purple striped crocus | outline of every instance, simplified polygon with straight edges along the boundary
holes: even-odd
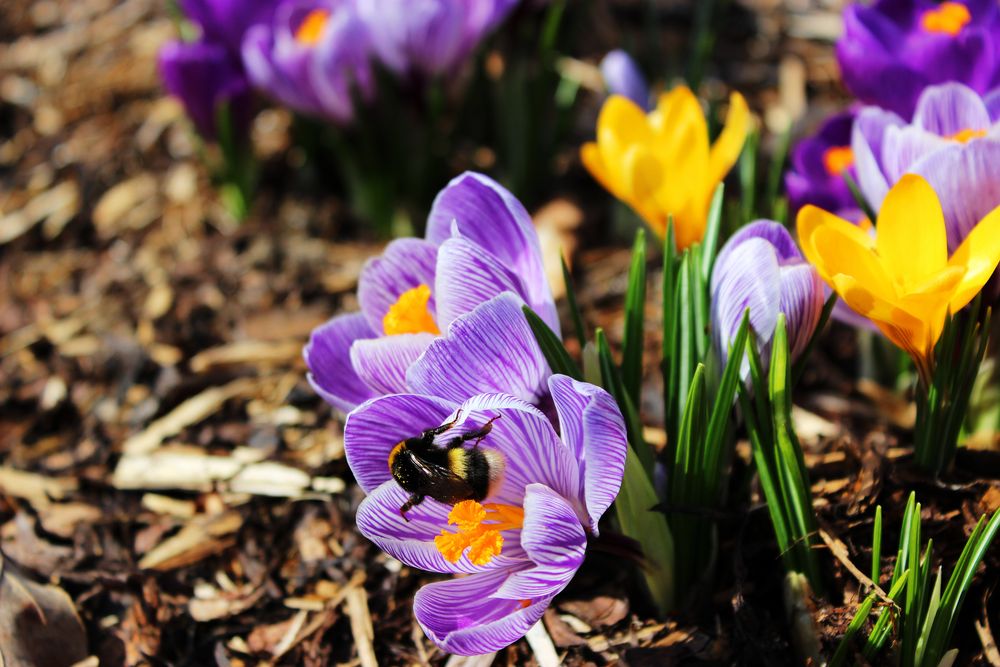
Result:
[[[358,13],[369,33],[374,51],[383,64],[397,74],[418,73],[427,76],[454,74],[483,38],[506,18],[519,0],[357,0]]]
[[[770,356],[770,348],[779,313],[784,313],[786,319],[790,354],[793,359],[803,352],[818,323],[824,304],[823,283],[813,267],[807,262],[783,224],[768,220],[758,220],[747,225],[734,234],[720,251],[715,263],[711,280],[711,322],[713,337],[719,354],[724,362],[728,356],[729,347],[736,335],[745,311],[749,308],[750,325],[757,338],[758,348],[765,364]],[[749,374],[749,365],[743,368],[744,379]]]
[[[558,334],[559,320],[544,271],[538,237],[528,212],[510,192],[488,177],[469,172],[454,179],[436,198],[429,216],[425,238],[398,239],[389,244],[382,255],[369,261],[360,274],[358,293],[361,312],[338,316],[316,329],[304,351],[312,385],[326,401],[346,412],[372,397],[391,393],[412,392],[438,396],[458,402],[473,394],[492,391],[508,393],[537,405],[547,393],[545,381],[550,371],[524,319],[522,307],[526,302]]]
[[[604,389],[555,374],[547,380],[559,426],[558,433],[547,416],[528,403],[507,394],[480,394],[458,403],[435,397],[408,394],[380,397],[364,403],[348,416],[344,437],[346,456],[361,488],[368,494],[357,512],[358,529],[383,550],[409,566],[440,573],[469,575],[423,586],[414,599],[414,615],[429,638],[447,652],[472,656],[499,650],[522,637],[541,616],[552,600],[570,581],[584,559],[588,537],[598,533],[598,522],[615,498],[622,482],[627,446],[624,423],[615,401]],[[428,429],[456,421],[440,438],[445,439],[478,429],[493,419],[491,432],[476,446],[490,449],[504,459],[503,474],[482,502],[467,500],[450,506],[428,498],[401,516],[400,508],[410,496],[391,478],[387,462],[396,443]],[[452,361],[460,366],[464,359],[456,354]]]
[[[828,117],[814,135],[800,141],[790,153],[790,167],[785,176],[785,186],[793,214],[808,203],[830,211],[837,211],[844,217],[855,220],[857,206],[844,177],[846,173],[857,180],[851,141],[851,130],[857,113],[853,108]]]
[[[234,138],[239,140],[247,136],[251,119],[252,106],[249,85],[238,61],[221,45],[213,42],[203,41],[189,43],[175,41],[166,43],[159,51],[158,62],[161,77],[167,91],[181,102],[188,116],[201,136],[211,142],[218,136],[217,117],[221,105],[228,104]]]
[[[912,122],[908,123],[895,114],[875,107],[865,108],[860,112],[853,128],[852,143],[860,187],[872,208],[877,211],[890,188],[906,173],[920,174],[929,182],[939,198],[945,214],[949,250],[954,251],[975,225],[1000,203],[1000,106],[995,95],[985,99],[972,89],[959,83],[950,83],[928,88],[920,97]]]
[[[242,42],[242,58],[250,81],[258,88],[295,110],[341,123],[349,123],[355,115],[353,96],[357,93],[366,103],[374,97],[375,83],[370,61],[370,40],[351,0],[286,0],[277,6],[270,21],[254,25],[247,30]]]
[[[636,105],[645,110],[651,110],[651,101],[649,87],[637,63],[627,52],[621,49],[616,49],[607,53],[601,61],[599,67],[606,88],[609,95],[620,95],[632,100]]]
[[[952,81],[962,82],[982,94],[1000,85],[1000,5],[994,0],[948,0],[944,2],[933,0],[879,0],[873,4],[854,3],[844,11],[844,33],[837,45],[837,56],[846,88],[860,100],[895,112],[904,118],[909,119],[923,90],[931,85]]]

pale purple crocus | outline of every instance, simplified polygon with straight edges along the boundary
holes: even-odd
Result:
[[[385,66],[397,74],[417,73],[431,77],[456,73],[482,39],[504,20],[517,3],[517,0],[357,0],[358,13],[370,36],[375,53]]]
[[[771,220],[757,220],[740,229],[721,249],[714,265],[711,281],[712,308],[711,325],[716,348],[724,362],[728,356],[729,349],[741,324],[745,311],[749,308],[750,325],[757,338],[758,348],[765,363],[769,360],[772,341],[779,313],[785,313],[790,355],[793,359],[803,352],[817,325],[824,305],[824,284],[812,266],[807,262],[784,226]],[[748,377],[749,366],[744,364],[743,377]]]
[[[477,395],[459,403],[435,397],[403,394],[380,397],[364,403],[349,415],[344,432],[345,453],[360,486],[368,495],[358,508],[357,523],[360,532],[390,555],[412,567],[441,573],[469,575],[424,586],[414,598],[414,615],[428,637],[446,652],[474,656],[499,650],[523,637],[574,575],[584,559],[589,536],[597,536],[599,520],[617,495],[622,481],[627,449],[625,425],[614,399],[601,388],[555,374],[547,382],[558,421],[558,433],[547,416],[525,401],[502,393]],[[456,425],[437,438],[442,442],[493,420],[491,432],[477,445],[499,451],[505,462],[503,475],[480,505],[467,501],[453,506],[428,498],[401,516],[400,508],[410,496],[391,478],[387,462],[395,443],[456,419]],[[449,523],[467,517],[470,509],[487,511],[486,522]],[[482,538],[476,547],[468,544],[471,537]]]
[[[934,0],[879,0],[870,6],[857,1],[844,11],[844,32],[837,44],[836,52],[844,83],[850,92],[861,101],[888,109],[909,120],[923,90],[931,85],[952,81],[962,82],[982,94],[1000,85],[1000,7],[995,0],[967,0],[938,2]]]
[[[920,97],[912,122],[908,123],[895,114],[875,107],[864,108],[859,114],[853,130],[852,143],[860,188],[873,209],[878,210],[888,190],[906,173],[920,174],[929,182],[941,201],[947,226],[949,250],[954,251],[976,223],[1000,203],[1000,124],[994,95],[988,102],[972,89],[959,83],[950,83],[928,88]]]
[[[249,79],[255,86],[294,110],[343,124],[349,123],[355,116],[354,101],[356,96],[365,102],[371,101],[375,92],[375,83],[370,60],[370,43],[367,31],[359,19],[352,0],[287,0],[276,7],[271,21],[249,27],[242,41],[242,57]]]
[[[360,275],[358,293],[361,312],[337,316],[314,331],[304,352],[313,388],[333,406],[346,412],[370,398],[391,393],[413,392],[438,396],[458,402],[473,394],[492,391],[508,393],[539,405],[548,393],[544,382],[551,372],[527,325],[521,308],[527,303],[558,334],[558,316],[543,267],[539,241],[530,216],[514,195],[485,175],[468,172],[453,180],[434,200],[424,239],[409,238],[392,241],[381,256],[368,261]]]
[[[165,44],[159,51],[158,62],[161,77],[167,91],[181,102],[199,134],[208,141],[216,139],[218,135],[217,120],[220,109],[224,104],[228,107],[233,136],[237,141],[247,137],[250,122],[252,105],[249,85],[239,63],[223,46],[213,42],[202,41],[189,43],[174,41]]]
[[[650,89],[636,61],[625,51],[621,49],[616,49],[607,53],[601,61],[599,68],[609,95],[621,95],[631,100],[642,109],[650,109]]]
[[[857,205],[845,178],[845,174],[857,180],[851,143],[851,133],[857,110],[852,108],[828,117],[815,134],[799,141],[791,152],[789,159],[789,169],[785,175],[785,184],[791,210],[793,214],[808,203],[835,213],[847,219],[854,220],[860,217]]]

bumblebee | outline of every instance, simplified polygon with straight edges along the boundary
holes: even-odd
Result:
[[[454,420],[397,443],[388,456],[389,471],[400,486],[412,495],[399,509],[401,516],[408,521],[405,513],[429,497],[444,503],[454,504],[464,500],[482,501],[489,493],[491,486],[500,478],[505,467],[505,461],[501,452],[478,445],[490,433],[493,423],[499,416],[493,418],[481,427],[450,439],[443,446],[433,443],[436,437],[452,428],[458,420],[457,415]],[[464,442],[474,441],[472,448],[463,447]]]

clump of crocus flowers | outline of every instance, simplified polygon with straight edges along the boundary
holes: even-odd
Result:
[[[665,236],[672,218],[677,248],[683,249],[702,239],[706,227],[709,204],[717,186],[736,162],[745,141],[749,127],[750,115],[744,98],[738,93],[731,94],[724,128],[714,142],[710,142],[707,123],[700,104],[689,88],[681,86],[660,96],[654,109],[647,114],[645,109],[626,97],[611,95],[604,104],[598,118],[595,142],[585,144],[581,149],[581,158],[585,167],[608,191],[634,209],[659,236]]]
[[[803,252],[822,278],[856,312],[870,319],[887,338],[907,352],[914,362],[925,385],[929,386],[934,368],[934,349],[950,313],[957,313],[979,293],[1000,262],[1000,207],[996,208],[975,226],[956,249],[949,254],[945,219],[939,199],[926,180],[916,175],[905,175],[887,194],[879,211],[874,237],[853,224],[819,208],[807,206],[799,213],[797,225]]]

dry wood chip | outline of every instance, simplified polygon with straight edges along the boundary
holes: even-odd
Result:
[[[226,549],[234,543],[232,536],[243,524],[241,514],[235,511],[228,511],[220,514],[208,515],[197,517],[189,522],[175,535],[167,539],[148,552],[139,562],[139,568],[164,571],[186,566]]]
[[[79,186],[73,181],[63,181],[54,187],[33,197],[23,207],[0,216],[0,246],[21,236],[41,221],[45,221],[43,229],[47,238],[52,239],[63,229],[66,223],[78,213],[80,205]]]
[[[158,494],[151,493],[147,493],[142,496],[141,502],[143,507],[157,514],[167,515],[182,519],[189,519],[195,516],[197,509],[197,505],[194,501],[186,500],[182,500]]]
[[[233,343],[202,351],[190,359],[191,370],[198,374],[220,366],[247,364],[256,364],[264,366],[273,365],[285,366],[300,359],[304,342],[299,340],[285,341],[267,341],[248,340]]]
[[[497,654],[496,652],[477,656],[465,656],[453,655],[445,662],[446,667],[491,667]]]
[[[174,408],[171,412],[150,424],[146,429],[130,437],[123,445],[123,453],[128,454],[140,454],[149,452],[155,449],[167,438],[175,435],[185,428],[206,418],[215,412],[227,401],[237,396],[251,392],[259,386],[259,382],[246,378],[240,378],[220,387],[213,387],[205,390]]]
[[[78,480],[74,478],[57,478],[47,477],[34,473],[22,471],[9,467],[0,467],[0,495],[8,495],[26,500],[37,509],[41,509],[49,507],[53,500],[62,500],[68,492],[75,491],[78,487]]]
[[[159,204],[156,200],[158,189],[157,177],[149,173],[143,173],[112,186],[98,201],[94,208],[92,216],[93,224],[102,238],[111,238],[128,228],[137,229],[146,225],[159,215]]]
[[[374,632],[367,601],[367,594],[361,586],[352,586],[347,590],[345,602],[346,610],[350,620],[351,631],[362,667],[374,667],[378,665],[373,646]]]
[[[530,628],[525,637],[540,667],[559,667],[562,663],[551,638],[548,633],[543,623],[539,620]]]
[[[101,519],[104,514],[100,508],[89,504],[72,502],[70,503],[51,503],[47,508],[39,510],[39,519],[43,528],[48,532],[65,539],[71,539],[78,525],[92,523]]]
[[[266,587],[258,587],[255,591],[241,589],[235,594],[222,594],[209,598],[192,597],[188,603],[188,610],[194,620],[198,622],[204,622],[232,616],[243,612],[252,607],[259,601],[266,591]]]

